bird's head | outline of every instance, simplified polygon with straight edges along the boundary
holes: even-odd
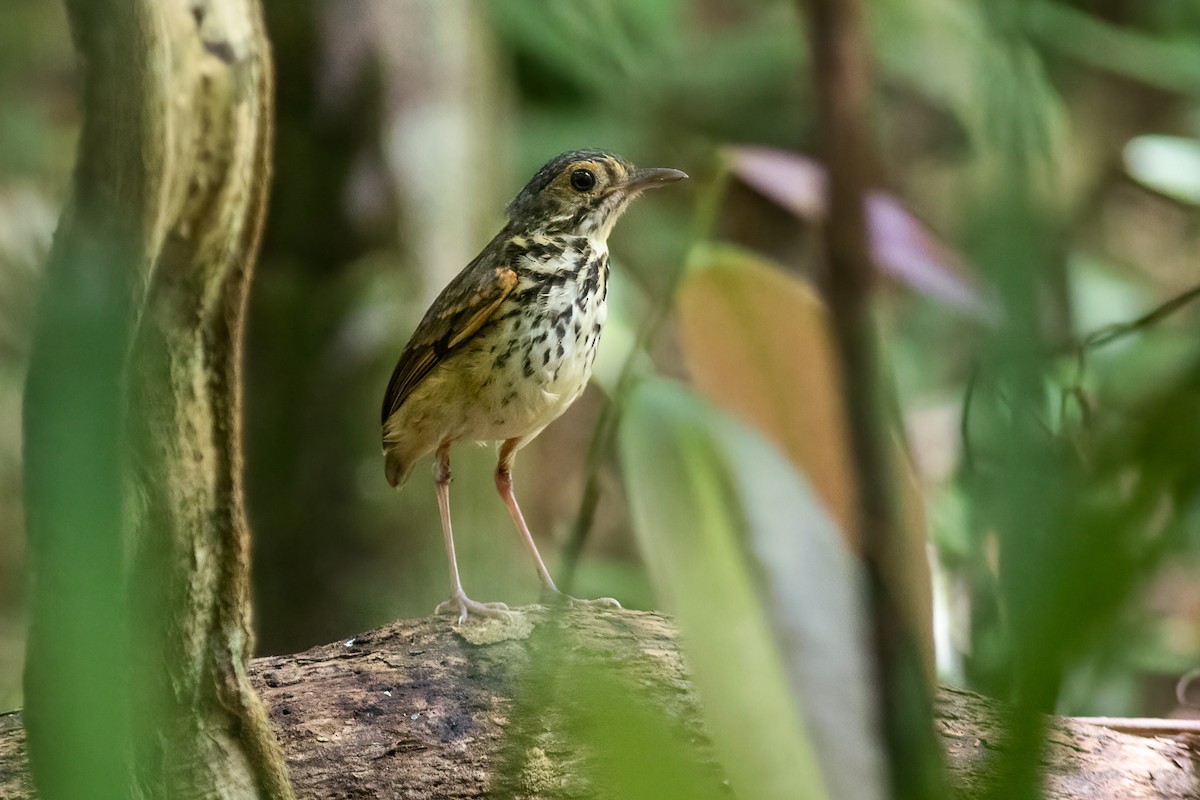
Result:
[[[509,204],[507,209],[510,225],[520,230],[556,232],[605,239],[628,204],[644,190],[659,187],[687,177],[683,171],[665,168],[638,169],[619,155],[598,150],[577,150],[561,154],[545,164]]]

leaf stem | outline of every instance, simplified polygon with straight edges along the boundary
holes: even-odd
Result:
[[[602,410],[590,440],[585,467],[583,491],[570,534],[563,548],[560,585],[567,594],[572,592],[579,561],[593,525],[600,494],[599,477],[601,468],[611,452],[625,405],[640,376],[636,369],[637,355],[647,351],[668,315],[679,285],[693,260],[697,244],[710,241],[729,174],[724,158],[719,158],[716,173],[699,196],[694,214],[692,242],[696,243],[673,271],[666,288],[655,300],[623,364],[610,398]]]

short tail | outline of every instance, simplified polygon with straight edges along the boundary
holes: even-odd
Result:
[[[384,451],[385,461],[385,473],[389,484],[393,487],[401,487],[407,480],[414,466],[412,461],[405,462],[395,448]]]

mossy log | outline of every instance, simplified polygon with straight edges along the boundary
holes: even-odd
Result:
[[[515,625],[483,624],[454,629],[446,618],[407,620],[297,654],[256,659],[251,673],[282,743],[298,798],[409,798],[413,800],[494,797],[558,800],[614,796],[598,782],[592,742],[581,741],[571,718],[588,700],[588,678],[596,667],[611,671],[639,691],[697,757],[702,780],[719,788],[726,782],[705,734],[700,702],[690,682],[675,626],[662,614],[635,611],[549,610],[534,606],[522,610]],[[1053,718],[1045,751],[1046,797],[1055,800],[1181,800],[1198,796],[1194,752],[1185,732],[1171,738],[1136,736],[1069,718]],[[943,688],[937,700],[937,725],[960,797],[975,797],[987,781],[990,756],[1002,747],[997,703],[967,692]],[[19,712],[0,717],[0,800],[31,797]]]

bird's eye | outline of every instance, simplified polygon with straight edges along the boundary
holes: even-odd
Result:
[[[594,187],[596,181],[594,173],[590,170],[585,168],[580,168],[573,171],[570,178],[570,183],[573,188],[579,191],[584,192],[588,191]]]

